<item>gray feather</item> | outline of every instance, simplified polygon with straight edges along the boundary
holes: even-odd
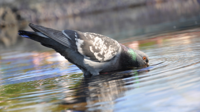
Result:
[[[48,37],[49,37],[54,40],[67,47],[71,47],[69,46],[71,45],[68,38],[66,38],[66,36],[60,31],[49,28],[43,27],[44,26],[35,25],[30,23],[29,26],[34,30],[37,32],[39,31],[40,32]]]

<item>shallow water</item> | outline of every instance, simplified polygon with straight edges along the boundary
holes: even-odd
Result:
[[[61,56],[53,51],[37,52],[14,51],[4,52],[0,54],[0,110],[3,111],[16,112],[37,111],[39,112],[71,110],[88,111],[95,111],[97,110],[105,112],[115,111],[120,112],[195,112],[200,110],[200,62],[200,29],[189,30],[176,32],[149,37],[150,39],[135,41],[130,38],[123,43],[130,47],[144,51],[150,58],[150,67],[144,69],[125,71],[111,74],[96,76],[89,79],[84,79],[82,73],[75,65],[71,64]]]

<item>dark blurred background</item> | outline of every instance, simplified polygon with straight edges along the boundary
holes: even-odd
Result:
[[[174,31],[186,29],[195,27],[199,27],[200,23],[200,0],[122,0],[58,0],[1,0],[0,3],[0,51],[6,50],[12,48],[17,49],[35,49],[33,50],[44,48],[40,46],[35,46],[36,43],[31,41],[27,39],[23,39],[17,35],[17,31],[20,29],[32,30],[27,27],[29,22],[60,30],[67,29],[78,30],[83,31],[94,32],[106,35],[119,41],[124,41],[128,38],[132,37],[136,40],[146,39],[148,36],[156,34]],[[140,36],[145,35],[147,36]]]

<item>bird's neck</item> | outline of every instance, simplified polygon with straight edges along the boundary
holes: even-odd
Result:
[[[120,58],[120,65],[121,69],[126,70],[136,67],[138,67],[138,61],[137,63],[136,52],[135,54],[134,50],[122,45],[122,50]]]

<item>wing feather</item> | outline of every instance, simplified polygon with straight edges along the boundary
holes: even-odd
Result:
[[[115,40],[100,34],[85,32],[86,33],[78,32],[77,30],[78,38],[76,38],[76,43],[78,50],[78,52],[85,56],[87,58],[94,61],[102,62],[111,60],[112,58],[116,56],[120,49],[120,44],[116,41]]]
[[[114,58],[120,51],[120,44],[115,40],[100,34],[86,32],[84,33],[77,31],[70,30],[66,30],[60,31],[49,28],[44,27],[42,26],[31,24],[29,24],[32,29],[37,32],[40,32],[50,38],[63,45],[76,51],[80,54],[82,55],[86,58],[93,61],[102,62],[108,61]]]

